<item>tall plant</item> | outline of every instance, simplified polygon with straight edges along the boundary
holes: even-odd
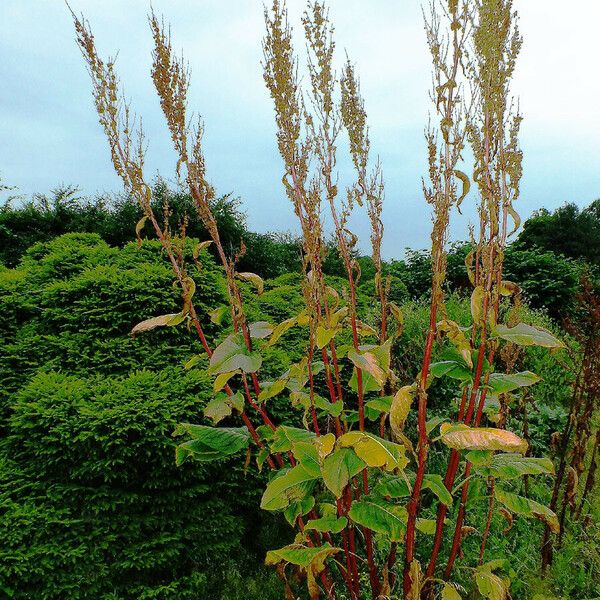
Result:
[[[543,519],[555,530],[559,522],[552,511],[495,483],[529,474],[552,474],[551,462],[523,456],[527,443],[502,427],[481,427],[487,401],[509,406],[510,394],[539,380],[532,372],[496,373],[493,361],[500,351],[510,356],[518,345],[563,346],[548,331],[517,322],[507,306],[518,287],[502,279],[502,265],[510,218],[519,226],[513,202],[517,199],[522,160],[517,137],[521,117],[511,107],[509,85],[521,42],[510,0],[438,0],[432,3],[425,27],[433,63],[433,117],[426,133],[430,172],[423,192],[433,211],[431,300],[429,326],[416,380],[403,386],[391,367],[391,350],[402,327],[401,309],[388,300],[389,282],[383,276],[381,259],[383,188],[381,165],[372,159],[365,107],[354,65],[347,59],[339,76],[335,71],[333,31],[324,2],[309,2],[302,20],[308,55],[306,88],[302,87],[284,1],[276,0],[265,14],[263,77],[274,104],[278,147],[283,163],[282,183],[301,227],[304,310],[279,324],[248,321],[240,280],[251,283],[259,295],[264,284],[256,274],[237,271],[237,257],[225,253],[212,211],[213,189],[207,181],[200,122],[194,129],[187,114],[188,69],[183,60],[175,57],[163,24],[151,13],[150,25],[154,41],[152,76],[178,157],[177,172],[185,180],[210,239],[200,243],[196,252],[212,242],[226,275],[229,307],[216,307],[211,319],[219,323],[225,309],[231,313],[233,329],[214,349],[209,345],[193,305],[194,282],[185,263],[184,226],[178,236],[161,227],[150,206],[151,192],[143,178],[144,136],[134,145],[129,107],[120,97],[113,62],[99,59],[88,25],[75,17],[78,40],[92,77],[96,108],[109,141],[115,169],[145,212],[136,232],[150,221],[172,265],[182,292],[182,310],[178,314],[154,317],[137,325],[133,333],[188,322],[196,329],[214,377],[214,395],[203,411],[216,424],[228,419],[232,427],[181,424],[174,434],[187,436],[176,449],[177,460],[221,460],[254,445],[258,469],[267,464],[273,473],[260,502],[264,510],[282,512],[297,534],[293,543],[267,553],[266,563],[276,567],[290,599],[294,597],[290,569],[305,576],[310,597],[389,598],[402,585],[404,597],[412,599],[440,592],[445,599],[461,598],[457,586],[448,582],[460,550],[472,480],[487,482],[489,508],[479,556],[465,560],[480,591],[488,598],[507,598],[507,583],[495,573],[502,561],[483,562],[495,502],[509,519],[512,513]],[[472,323],[467,329],[448,318],[443,304],[449,219],[469,191],[470,179],[460,168],[467,137],[476,159],[474,178],[479,188],[479,235],[466,262],[473,288],[471,303]],[[350,229],[350,217],[356,210],[365,210],[370,222],[377,316],[369,325],[360,316],[355,292],[361,275],[355,251],[358,239]],[[261,375],[264,349],[274,345],[294,326],[306,329],[305,356],[272,381]],[[433,380],[448,378],[460,397],[457,418],[453,423],[428,418],[427,395]],[[323,206],[330,212],[337,248],[347,274],[342,293],[331,286],[322,271],[328,245],[324,241]],[[337,178],[338,145],[345,130],[355,175],[341,194]],[[301,410],[301,425],[273,422],[267,407],[276,397]],[[428,471],[428,450],[437,441],[450,449],[445,475]],[[438,576],[437,565],[451,508],[454,531],[443,577]],[[426,558],[417,533],[433,537],[433,548],[425,573],[420,563]],[[432,363],[434,344],[447,348],[448,360]],[[404,430],[416,399],[417,431]],[[396,565],[399,545],[404,545],[403,576]],[[425,513],[425,493],[429,501],[435,520]],[[187,367],[202,363],[195,356]]]

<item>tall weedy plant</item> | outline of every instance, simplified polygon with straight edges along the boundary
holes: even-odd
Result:
[[[174,434],[187,436],[176,448],[176,460],[222,460],[254,445],[258,469],[267,464],[273,473],[261,499],[261,508],[282,513],[297,533],[293,543],[267,553],[266,563],[275,566],[285,585],[287,599],[295,598],[290,570],[305,577],[310,598],[390,598],[399,594],[414,600],[439,594],[446,600],[460,599],[459,587],[449,581],[461,547],[473,481],[486,483],[488,508],[479,556],[465,557],[462,567],[473,572],[476,587],[486,598],[508,598],[508,582],[497,574],[504,561],[483,562],[495,504],[509,520],[515,514],[544,519],[554,531],[559,523],[552,510],[512,492],[511,481],[524,475],[553,474],[551,461],[523,456],[528,443],[502,427],[513,393],[539,380],[532,372],[496,373],[494,358],[501,353],[512,369],[518,346],[537,345],[558,349],[563,344],[545,330],[518,322],[509,305],[519,288],[502,278],[502,261],[511,219],[519,226],[513,202],[517,199],[522,160],[517,137],[521,117],[513,110],[509,86],[520,44],[511,0],[435,0],[425,26],[432,59],[434,116],[425,132],[430,167],[424,194],[433,211],[432,252],[433,273],[429,325],[416,381],[401,383],[391,367],[391,351],[402,328],[402,312],[388,297],[390,282],[384,277],[381,260],[383,185],[381,165],[372,159],[365,107],[354,66],[348,59],[337,75],[333,31],[324,2],[309,2],[302,20],[308,55],[306,88],[302,87],[284,1],[276,0],[265,13],[263,76],[274,104],[278,147],[283,163],[282,183],[302,230],[304,310],[281,323],[249,322],[244,306],[245,281],[260,294],[264,283],[256,274],[236,271],[237,257],[226,255],[212,211],[213,189],[206,179],[201,123],[192,128],[187,113],[188,69],[183,60],[175,57],[164,25],[152,13],[149,20],[154,42],[152,76],[178,157],[176,172],[185,180],[210,239],[200,243],[194,254],[213,243],[226,276],[229,307],[216,307],[210,318],[219,324],[225,310],[231,311],[232,329],[213,350],[207,342],[193,304],[195,285],[185,264],[185,225],[176,236],[160,225],[150,206],[151,192],[143,177],[144,144],[141,132],[137,145],[132,142],[133,119],[119,92],[113,62],[99,59],[88,25],[75,17],[78,41],[91,74],[96,108],[108,139],[116,171],[145,211],[136,233],[149,221],[169,258],[182,292],[182,311],[141,321],[133,333],[186,322],[196,329],[214,379],[214,395],[203,411],[219,427],[181,423]],[[469,191],[470,179],[460,168],[467,139],[475,157],[474,179],[479,189],[479,231],[466,265],[474,288],[471,300],[472,325],[465,328],[448,318],[443,301],[449,219]],[[366,323],[357,303],[357,285],[361,276],[350,218],[356,210],[364,210],[370,222],[375,279],[376,316]],[[274,345],[294,326],[306,329],[304,357],[274,379],[265,380],[261,372],[264,350]],[[427,394],[433,380],[447,377],[459,395],[457,420],[448,423],[427,414]],[[329,210],[338,250],[347,273],[342,291],[331,286],[322,269],[326,254],[322,210]],[[342,194],[336,168],[341,135],[347,135],[354,176]],[[288,400],[302,415],[295,423],[275,423],[269,415],[268,404]],[[450,449],[445,474],[428,471],[428,451],[437,442]],[[497,427],[482,427],[489,403],[504,407]],[[446,529],[453,529],[443,572],[437,573]],[[417,432],[404,430],[416,399]],[[446,348],[447,360],[432,363],[434,345]],[[201,355],[191,358],[188,368],[204,365]],[[397,566],[398,549],[404,544],[403,570]],[[420,535],[434,539],[421,544]]]

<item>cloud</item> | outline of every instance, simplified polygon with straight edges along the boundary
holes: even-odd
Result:
[[[45,192],[62,182],[79,185],[85,193],[120,190],[120,183],[109,165],[108,152],[93,110],[88,77],[76,47],[67,7],[55,0],[1,0],[0,11],[3,33],[0,39],[0,126],[9,142],[0,146],[0,169],[5,182],[17,185],[24,193]],[[205,147],[209,176],[221,193],[231,192],[242,197],[251,227],[260,231],[298,228],[281,187],[282,164],[277,152],[272,106],[261,76],[262,1],[258,0],[153,0],[154,9],[171,23],[174,47],[183,49],[192,69],[191,108],[201,114],[206,124]],[[539,206],[554,207],[568,200],[584,204],[600,195],[600,173],[597,148],[600,137],[600,78],[596,77],[600,40],[595,31],[600,15],[598,0],[580,0],[574,9],[557,0],[516,0],[525,41],[514,84],[525,116],[522,139],[525,152],[525,171],[520,209],[524,217]],[[335,26],[339,60],[347,50],[360,75],[372,132],[373,150],[380,155],[386,179],[384,255],[399,256],[405,246],[426,247],[429,242],[429,207],[423,202],[420,181],[427,168],[422,132],[429,112],[429,61],[422,25],[420,1],[330,0],[330,13]],[[150,5],[146,0],[71,0],[72,8],[89,19],[102,55],[119,53],[117,67],[136,111],[142,116],[149,140],[148,172],[172,176],[175,159],[149,76],[151,40],[145,16]],[[454,221],[453,237],[464,238],[469,219],[475,219],[474,200],[465,202],[466,215]],[[305,2],[289,0],[288,5],[299,47],[303,49],[300,18]],[[354,227],[365,241],[369,239],[366,219],[355,219]],[[349,166],[343,159],[339,164],[343,181]]]

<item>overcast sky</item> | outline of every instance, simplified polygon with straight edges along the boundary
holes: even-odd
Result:
[[[46,193],[61,184],[78,185],[84,195],[120,191],[120,181],[113,172],[107,148],[92,105],[89,79],[75,43],[70,16],[62,0],[0,0],[0,178],[27,196],[35,192]],[[262,0],[153,0],[154,9],[171,23],[175,49],[183,49],[192,69],[191,109],[201,114],[205,122],[205,150],[209,177],[219,192],[241,196],[251,230],[296,230],[295,219],[281,188],[282,163],[277,153],[271,101],[264,86],[260,64],[264,13]],[[600,75],[598,71],[600,0],[515,0],[525,41],[513,87],[525,118],[522,129],[522,144],[525,155],[522,194],[518,209],[524,218],[541,206],[552,209],[570,200],[583,207],[600,195]],[[429,210],[422,197],[419,181],[426,168],[423,129],[429,110],[429,61],[418,0],[328,0],[340,56],[345,48],[357,66],[366,102],[374,152],[381,156],[386,184],[384,256],[400,256],[405,247],[422,248],[428,246]],[[100,52],[105,56],[119,50],[117,67],[135,111],[142,116],[150,144],[147,173],[172,179],[175,159],[149,75],[151,43],[146,17],[148,0],[70,0],[73,9],[89,18]],[[454,219],[452,238],[465,238],[469,221],[475,218],[473,194],[464,202],[464,216]],[[303,0],[288,0],[291,23],[299,35]],[[353,229],[368,241],[368,227],[364,221],[355,221]],[[348,181],[347,162],[340,163],[341,181]]]

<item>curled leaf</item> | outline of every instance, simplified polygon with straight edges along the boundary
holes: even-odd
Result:
[[[239,272],[235,275],[242,280],[251,283],[256,289],[259,296],[263,294],[264,288],[264,283],[261,277],[253,273],[249,272]]]
[[[134,336],[142,332],[148,331],[160,326],[174,326],[179,324],[184,320],[185,316],[181,313],[163,315],[148,319],[139,323],[132,329],[131,334]]]

